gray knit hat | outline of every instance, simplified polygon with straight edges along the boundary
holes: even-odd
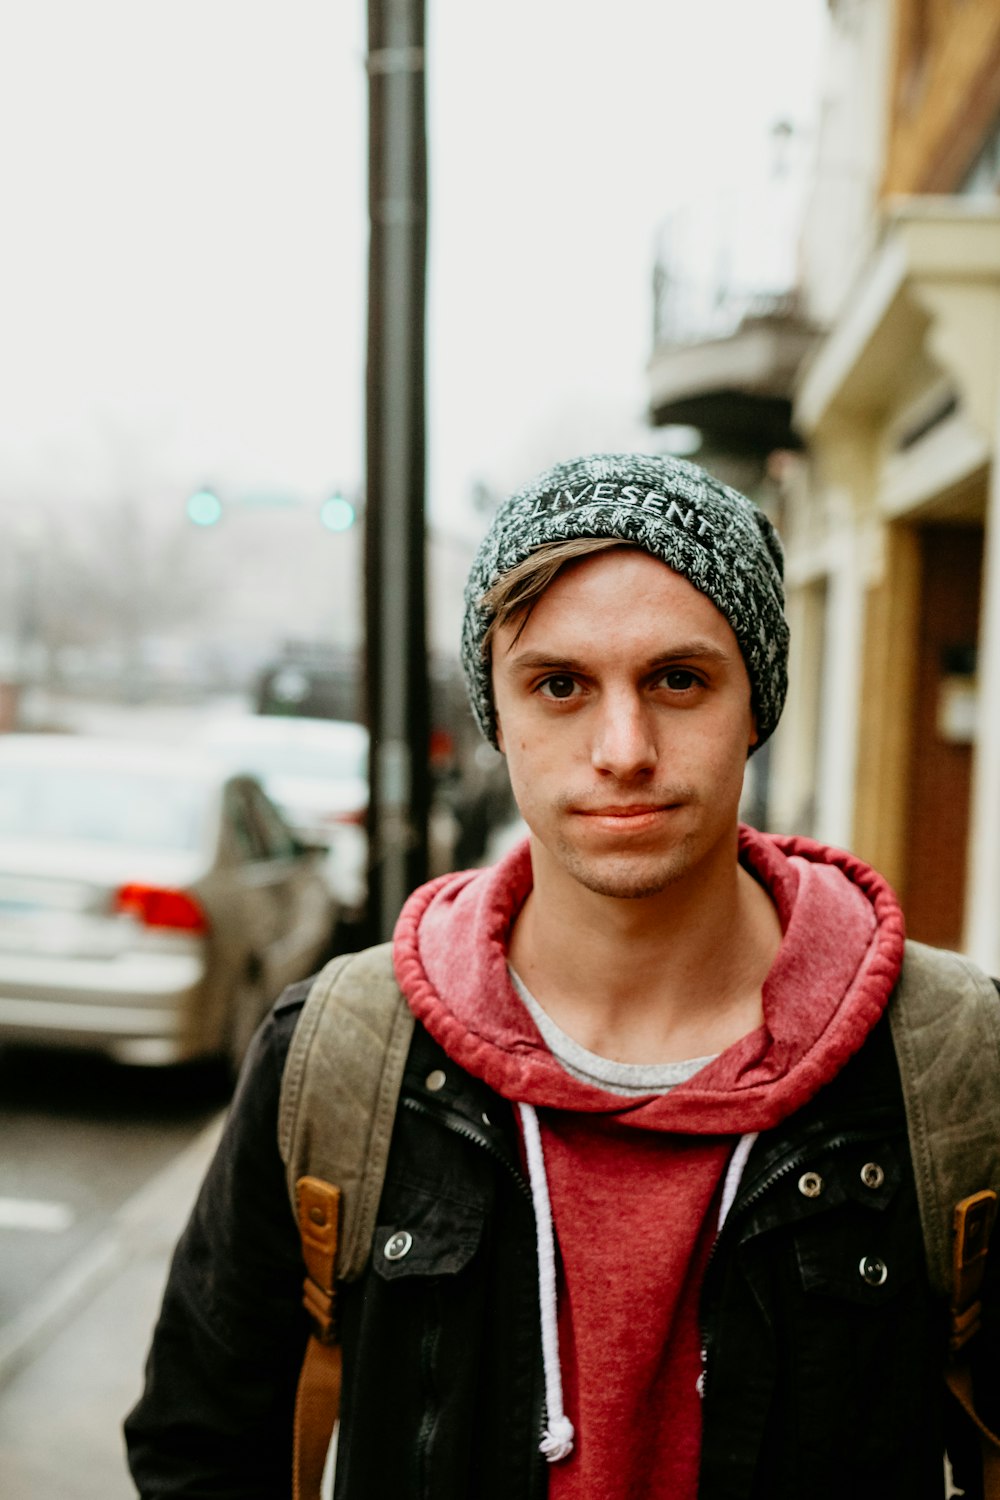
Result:
[[[474,561],[465,590],[462,657],[471,704],[482,733],[495,746],[497,742],[490,662],[481,649],[493,613],[479,603],[486,591],[541,544],[580,538],[619,538],[646,551],[684,576],[713,602],[733,628],[748,671],[760,745],[769,737],[779,720],[787,687],[788,628],[783,613],[783,553],[773,525],[756,505],[694,464],[670,457],[610,453],[577,459],[552,467],[501,504]]]

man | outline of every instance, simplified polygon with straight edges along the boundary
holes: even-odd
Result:
[[[412,895],[395,932],[395,974],[416,1021],[372,1255],[362,1280],[343,1289],[344,1400],[336,1482],[339,1497],[599,1500],[939,1498],[946,1442],[957,1467],[965,1454],[942,1383],[947,1323],[928,1286],[902,1095],[885,1012],[903,961],[903,918],[886,882],[856,859],[803,840],[768,838],[737,822],[745,760],[774,730],[785,696],[787,647],[780,544],[762,512],[694,466],[669,459],[607,455],[553,468],[501,506],[467,584],[463,654],[474,712],[486,736],[503,751],[530,839],[492,869],[444,877]],[[302,1263],[275,1136],[281,1071],[307,985],[284,995],[255,1043],[221,1148],[174,1261],[142,1399],[127,1423],[133,1470],[143,1496],[277,1496],[289,1493],[292,1402],[307,1330],[299,1305]],[[996,1380],[985,1376],[980,1409],[997,1410]]]

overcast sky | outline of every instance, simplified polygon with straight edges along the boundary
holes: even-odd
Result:
[[[6,7],[0,26],[0,244],[0,518],[33,503],[84,505],[116,483],[145,483],[163,497],[206,479],[257,489],[274,486],[316,494],[361,479],[366,247],[364,5],[343,0],[34,0]],[[779,117],[807,123],[813,116],[823,0],[617,0],[613,6],[572,0],[428,0],[428,71],[431,195],[429,343],[430,503],[434,518],[462,527],[470,482],[512,483],[566,452],[640,440],[651,325],[651,270],[654,227],[672,207],[732,185],[760,158],[769,125]]]

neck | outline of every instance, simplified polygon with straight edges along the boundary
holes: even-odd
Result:
[[[736,830],[730,841],[657,895],[639,899],[607,897],[582,886],[532,840],[534,887],[513,928],[509,953],[512,966],[555,1022],[583,1046],[603,1056],[626,1062],[668,1062],[719,1052],[762,1023],[761,987],[782,939],[777,914],[766,891],[737,863]]]

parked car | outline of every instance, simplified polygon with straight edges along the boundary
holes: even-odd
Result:
[[[321,873],[325,853],[300,841],[254,779],[230,773],[210,756],[129,743],[70,736],[13,735],[0,738],[0,1039],[91,1048],[130,1063],[163,1064],[218,1054],[238,1063],[260,1018],[283,987],[315,969],[330,949],[337,909]]]
[[[358,916],[366,898],[368,851],[365,824],[369,797],[368,774],[368,731],[364,726],[350,721],[246,714],[211,720],[204,727],[200,747],[235,770],[255,774],[300,837],[327,848],[326,876],[344,917]]]

